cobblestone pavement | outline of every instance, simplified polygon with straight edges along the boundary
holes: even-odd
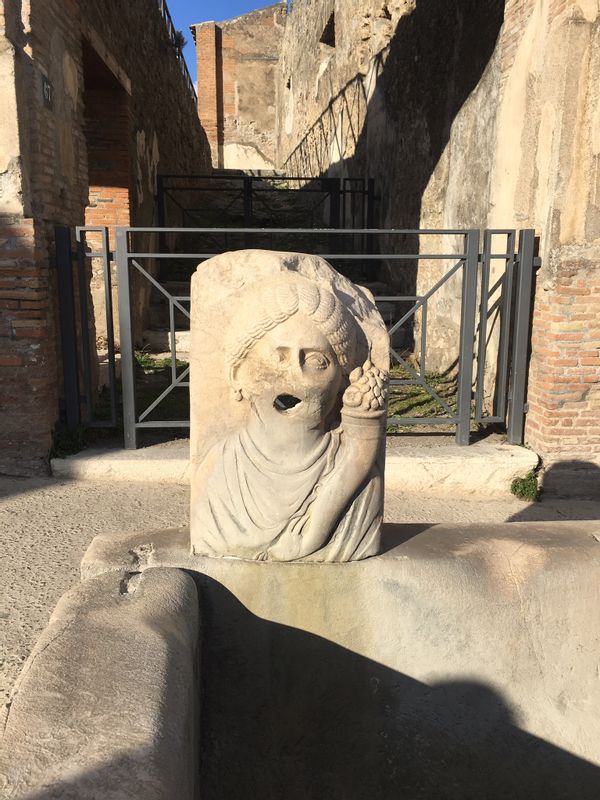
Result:
[[[50,479],[22,479],[0,478],[0,720],[12,686],[33,644],[46,624],[50,613],[61,595],[79,579],[79,563],[91,539],[98,533],[130,531],[185,525],[188,520],[188,487],[170,484],[110,482],[92,483]],[[393,495],[386,498],[386,519],[397,522],[436,523],[502,522],[508,520],[561,519],[600,519],[600,502],[546,501],[530,504],[514,499],[478,502],[472,500]]]

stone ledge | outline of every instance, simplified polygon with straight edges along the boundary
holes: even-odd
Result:
[[[133,577],[105,573],[76,587],[62,597],[16,682],[0,746],[0,795],[7,800],[26,797],[102,800],[108,797],[118,800],[167,800],[193,798],[197,765],[195,733],[197,723],[195,707],[199,621],[197,591],[191,578],[179,570],[156,569]]]
[[[182,484],[190,484],[189,440],[184,439],[133,450],[117,449],[89,449],[63,459],[54,457],[51,461],[51,469],[54,477],[75,480],[101,481],[106,480],[119,480],[143,482],[160,482]]]
[[[510,484],[515,477],[522,477],[538,465],[538,456],[530,450],[493,439],[480,441],[468,447],[459,447],[453,444],[434,446],[414,444],[405,445],[394,437],[388,437],[386,457],[386,488],[394,492],[446,497],[451,496],[505,497],[510,495]],[[178,440],[135,450],[88,450],[64,459],[52,459],[51,466],[54,477],[75,480],[108,480],[149,481],[186,484],[190,481],[189,440]]]
[[[450,444],[437,447],[413,445],[405,446],[388,436],[387,443],[385,481],[387,490],[443,497],[452,496],[473,496],[486,498],[510,496],[510,485],[515,478],[522,477],[537,467],[539,460],[537,454],[526,448],[509,444],[491,437],[466,447]]]

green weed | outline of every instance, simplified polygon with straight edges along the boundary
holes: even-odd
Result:
[[[512,494],[521,499],[531,501],[538,501],[540,498],[540,490],[538,484],[537,477],[534,471],[531,471],[523,477],[514,479],[511,484],[511,490]]]

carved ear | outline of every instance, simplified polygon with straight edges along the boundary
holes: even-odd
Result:
[[[243,393],[242,389],[239,385],[237,379],[237,374],[239,365],[236,364],[230,368],[229,377],[230,382],[235,400],[240,402],[243,398]]]

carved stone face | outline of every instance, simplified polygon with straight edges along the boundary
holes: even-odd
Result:
[[[258,415],[265,424],[282,424],[284,420],[310,428],[321,428],[334,407],[342,385],[343,373],[334,351],[325,336],[314,322],[302,314],[296,314],[267,333],[254,344],[235,374],[235,385],[241,389],[245,399],[250,400]]]

